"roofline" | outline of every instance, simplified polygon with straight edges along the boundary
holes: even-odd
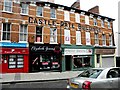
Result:
[[[76,11],[77,12],[85,12],[85,15],[90,15],[91,14],[97,17],[99,16],[103,18],[104,20],[106,18],[111,21],[111,20],[114,21],[115,21],[115,19],[108,17],[98,14],[97,14],[90,12],[82,10],[77,9],[75,8],[62,5],[49,2],[41,1],[38,3],[43,3],[52,5],[57,7],[58,6],[64,7],[64,10],[69,10],[70,11],[72,9]]]

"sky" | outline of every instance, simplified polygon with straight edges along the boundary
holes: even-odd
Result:
[[[108,17],[115,19],[115,21],[113,23],[113,28],[114,32],[118,32],[118,3],[120,0],[80,0],[80,4],[81,10],[87,11],[91,8],[97,5],[99,6],[100,15]],[[60,4],[66,6],[70,6],[77,0],[54,0],[56,4]],[[48,1],[46,0],[40,0],[43,1]]]

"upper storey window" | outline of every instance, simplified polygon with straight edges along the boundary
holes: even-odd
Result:
[[[64,11],[64,20],[66,21],[70,21],[70,15],[69,11]]]
[[[51,18],[56,18],[56,12],[55,8],[51,8],[50,13]]]
[[[12,12],[12,0],[5,0],[4,3],[4,11],[11,12]]]
[[[78,23],[80,23],[80,14],[76,13],[75,16],[75,21]]]
[[[21,3],[21,13],[24,14],[28,15],[28,4],[24,3]]]
[[[94,26],[97,26],[97,19],[96,18],[92,19],[94,20]]]
[[[39,6],[37,6],[37,16],[43,16],[43,7]]]
[[[108,22],[108,27],[110,30],[111,26],[111,25],[109,21]]]
[[[85,24],[89,25],[89,16],[85,16]]]
[[[101,26],[104,27],[104,20],[101,20]]]

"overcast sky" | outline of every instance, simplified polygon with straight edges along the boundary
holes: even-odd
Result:
[[[115,32],[119,31],[118,30],[118,3],[120,0],[80,0],[80,3],[81,9],[86,11],[91,8],[97,5],[99,6],[100,15],[101,15],[115,19],[114,23],[113,24],[114,28],[113,26]],[[77,0],[55,0],[55,3],[58,4],[64,5],[67,6],[71,6],[71,4],[72,4]],[[48,1],[46,0],[41,0],[44,1]]]

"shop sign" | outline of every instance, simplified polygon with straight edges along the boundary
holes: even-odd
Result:
[[[92,49],[65,49],[64,51],[64,55],[91,55],[92,53]]]
[[[27,47],[27,44],[25,43],[14,43],[2,42],[1,44],[0,42],[0,46],[3,47]]]
[[[114,54],[115,53],[115,49],[96,49],[96,54],[105,54],[103,55],[108,54]]]

